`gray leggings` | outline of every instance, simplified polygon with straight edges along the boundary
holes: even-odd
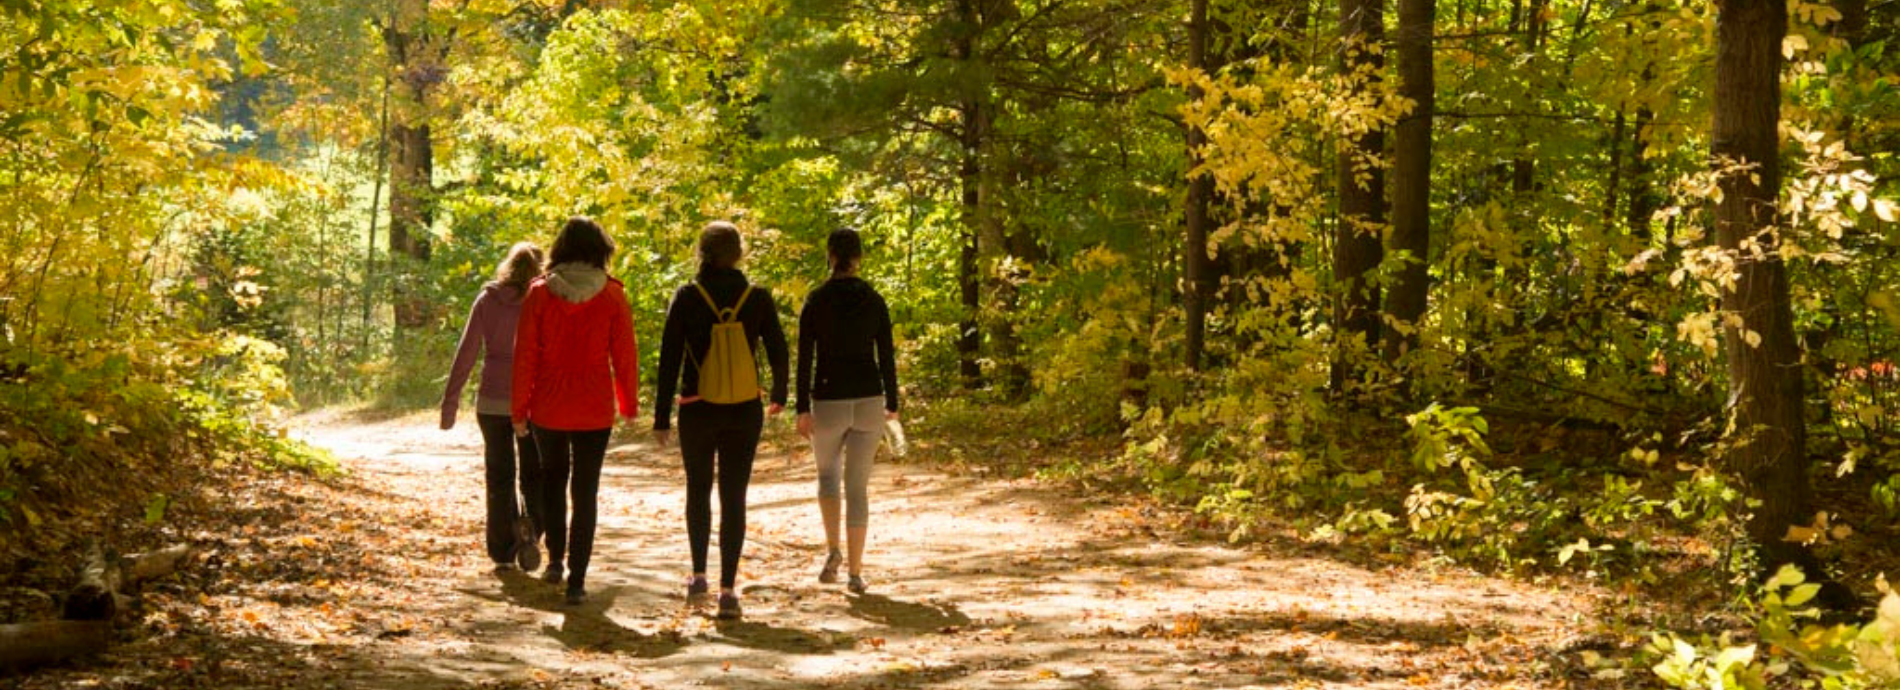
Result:
[[[812,402],[813,430],[812,446],[818,469],[819,493],[820,498],[836,499],[840,497],[840,484],[842,478],[846,508],[846,526],[850,528],[868,527],[867,489],[873,461],[883,428],[884,397],[878,396],[845,400],[816,400]]]

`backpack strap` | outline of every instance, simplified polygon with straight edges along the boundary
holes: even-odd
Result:
[[[692,283],[706,303],[713,311],[717,319],[722,323],[728,323],[736,321],[740,310],[748,298],[753,286],[748,284],[739,299],[732,308],[721,309],[701,283]]]

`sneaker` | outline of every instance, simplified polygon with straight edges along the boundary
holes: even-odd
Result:
[[[818,582],[826,584],[832,584],[838,582],[838,570],[843,561],[843,556],[838,550],[831,550],[818,576]]]
[[[551,584],[560,584],[563,580],[563,567],[558,563],[549,563],[541,578],[545,582]]]
[[[541,554],[540,547],[530,520],[523,518],[517,522],[516,556],[515,561],[523,571],[532,571],[539,568],[541,564]]]
[[[574,586],[570,586],[566,591],[565,598],[565,605],[574,606],[582,604],[586,600],[586,595],[583,588]]]
[[[709,592],[709,586],[705,576],[701,575],[690,578],[687,584],[687,591],[686,595],[689,603],[704,601]]]
[[[850,575],[848,581],[847,588],[851,593],[861,595],[866,593],[867,589],[865,581],[858,575]]]
[[[724,620],[737,620],[741,618],[742,614],[740,603],[735,593],[721,593],[718,599],[718,605],[717,618]]]

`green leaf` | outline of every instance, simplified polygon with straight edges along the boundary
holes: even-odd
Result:
[[[165,513],[170,503],[168,496],[162,493],[155,493],[145,504],[144,519],[147,525],[155,525],[163,521]]]
[[[1805,576],[1799,569],[1792,565],[1783,565],[1777,572],[1766,584],[1767,589],[1775,590],[1800,584],[1805,582]]]
[[[1747,666],[1753,660],[1757,648],[1755,644],[1741,647],[1728,647],[1722,650],[1714,659],[1715,666],[1720,669],[1727,669]]]
[[[1784,605],[1790,607],[1797,607],[1813,599],[1820,589],[1820,585],[1811,583],[1796,586],[1785,596]]]

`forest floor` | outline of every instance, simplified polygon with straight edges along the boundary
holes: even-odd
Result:
[[[494,572],[482,549],[480,439],[471,420],[443,433],[428,414],[378,420],[332,412],[302,417],[293,433],[336,454],[348,472],[333,479],[245,471],[192,538],[203,550],[183,585],[153,587],[146,595],[141,633],[92,663],[0,680],[33,689],[58,687],[379,688],[998,688],[1543,688],[1595,683],[1575,661],[1580,648],[1599,646],[1595,612],[1607,594],[1572,581],[1530,582],[1486,577],[1406,556],[1368,557],[1325,546],[1233,546],[1143,499],[1084,495],[1064,487],[916,460],[881,463],[874,477],[868,595],[854,596],[814,578],[823,554],[813,468],[781,419],[761,450],[751,489],[750,533],[740,583],[746,614],[742,622],[717,621],[684,601],[687,552],[681,513],[683,476],[675,452],[655,449],[643,433],[616,439],[608,454],[588,602],[564,607],[560,589],[519,572]]]

